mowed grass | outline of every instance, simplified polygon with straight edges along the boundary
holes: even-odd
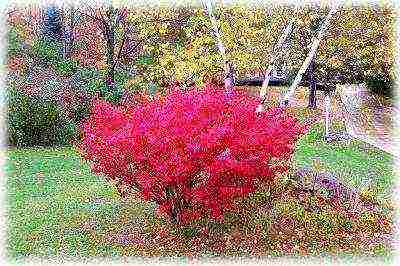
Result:
[[[121,254],[118,249],[109,244],[92,238],[91,230],[110,232],[114,231],[120,219],[129,215],[134,219],[143,215],[147,206],[142,204],[127,204],[121,201],[114,187],[101,177],[92,174],[87,164],[82,162],[77,152],[72,148],[60,148],[56,149],[13,149],[8,151],[8,161],[6,165],[7,183],[8,243],[8,255],[13,258],[27,255],[46,256],[60,255],[73,256],[107,256]]]
[[[320,171],[324,171],[332,173],[349,186],[356,189],[361,192],[366,192],[377,198],[380,201],[390,201],[392,193],[392,188],[395,176],[393,156],[388,153],[356,139],[352,139],[347,141],[328,143],[323,140],[324,129],[322,125],[318,124],[311,129],[308,134],[304,136],[298,141],[294,158],[295,163],[297,167],[318,167]],[[342,131],[343,127],[340,123],[333,126],[333,131]]]
[[[39,256],[116,256],[136,254],[136,251],[106,240],[108,236],[134,230],[134,227],[151,228],[154,217],[154,206],[137,201],[122,201],[111,183],[100,177],[92,174],[87,163],[83,162],[74,148],[35,149],[10,149],[7,153],[8,161],[6,165],[7,183],[8,239],[8,255],[15,258],[32,255]],[[317,158],[324,168],[339,175],[347,182],[355,186],[363,186],[366,179],[373,180],[371,184],[382,198],[389,196],[393,178],[392,158],[387,154],[356,141],[346,144],[327,144],[322,141],[322,128],[317,126],[298,142],[294,158],[297,166],[312,166]]]

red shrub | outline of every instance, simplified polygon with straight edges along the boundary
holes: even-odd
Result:
[[[285,170],[281,167],[276,167],[271,163],[271,159],[285,159],[291,156],[295,140],[305,131],[294,119],[277,108],[260,114],[254,113],[260,100],[243,92],[233,91],[227,92],[218,87],[207,85],[202,89],[185,91],[175,88],[165,97],[159,97],[153,100],[147,99],[143,103],[131,108],[116,107],[106,102],[98,101],[94,103],[92,114],[83,126],[84,136],[80,148],[86,158],[92,162],[93,171],[121,181],[139,190],[144,199],[156,202],[160,211],[179,223],[189,222],[201,216],[207,216],[218,219],[222,219],[224,211],[235,207],[234,198],[250,194],[263,182],[272,180],[276,174]]]

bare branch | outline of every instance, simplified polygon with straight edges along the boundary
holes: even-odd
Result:
[[[111,24],[111,18],[110,20],[110,24],[106,22],[108,21],[107,20],[106,17],[102,14],[104,13],[100,12],[100,15],[99,19],[103,25],[107,32],[107,28],[109,31],[109,29],[112,25]]]
[[[12,13],[15,13],[19,11],[16,7],[15,9],[7,11],[7,15],[10,16],[14,14]]]
[[[91,18],[95,20],[101,21],[101,19],[97,16],[96,11],[95,9],[90,6],[89,7],[90,11],[91,9],[92,14],[87,13],[83,13],[85,14]]]
[[[130,32],[130,28],[128,24],[127,26],[124,27],[124,31],[123,35],[119,49],[119,51],[118,51],[116,60],[114,64],[116,64],[116,63],[121,57],[122,51],[124,47],[127,37],[128,33]]]
[[[96,10],[89,6],[91,13],[81,11],[81,14],[85,15],[85,16],[94,21],[97,22],[96,24],[102,32],[105,38],[107,39],[109,38],[109,34],[110,28],[109,30],[109,25],[106,20],[103,14],[100,11],[100,16],[98,16]]]
[[[116,18],[116,21],[115,22],[117,26],[126,16],[125,16],[127,12],[127,8],[125,7],[126,8],[118,9],[118,14]]]
[[[125,56],[126,55],[129,54],[137,49],[139,46],[140,45],[147,39],[144,38],[139,40],[138,40],[136,44],[134,46],[130,47],[130,49],[126,51],[124,51]]]

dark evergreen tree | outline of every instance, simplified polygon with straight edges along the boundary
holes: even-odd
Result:
[[[43,28],[44,34],[47,37],[56,40],[61,40],[62,36],[62,17],[60,9],[54,6],[52,6],[47,8],[45,15]]]

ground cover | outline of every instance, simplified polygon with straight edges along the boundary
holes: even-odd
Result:
[[[364,189],[374,197],[380,198],[380,209],[364,208],[351,218],[342,210],[310,193],[296,194],[296,188],[288,177],[280,179],[275,189],[263,191],[254,195],[246,202],[242,216],[228,218],[226,224],[215,224],[213,234],[203,234],[200,227],[186,228],[174,233],[168,233],[168,222],[155,218],[153,205],[140,202],[133,197],[121,200],[114,186],[101,177],[92,175],[87,164],[82,161],[74,148],[34,149],[9,149],[6,168],[8,205],[8,252],[11,257],[64,255],[69,256],[91,256],[150,255],[165,256],[179,254],[237,255],[242,254],[264,255],[345,254],[362,254],[389,255],[391,237],[393,209],[390,202],[390,189],[394,178],[391,156],[379,150],[356,141],[338,144],[325,144],[322,140],[322,129],[318,126],[298,142],[294,159],[296,167],[308,167],[321,171],[327,170],[336,174],[351,186],[362,189],[366,178],[373,181]],[[197,243],[199,237],[193,237],[202,235],[203,243]],[[313,204],[318,207],[310,208]]]

